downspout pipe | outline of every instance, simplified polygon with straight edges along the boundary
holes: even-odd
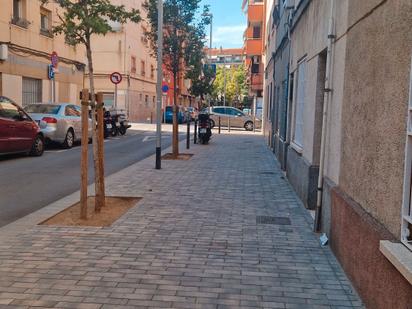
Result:
[[[320,232],[321,228],[322,198],[324,177],[325,154],[328,121],[327,120],[328,112],[328,108],[331,100],[332,94],[332,66],[333,46],[336,38],[335,31],[335,23],[334,8],[335,0],[331,0],[330,15],[328,35],[327,53],[326,66],[326,74],[324,94],[323,116],[322,121],[321,141],[320,152],[320,158],[317,195],[317,200],[314,227],[314,232]]]

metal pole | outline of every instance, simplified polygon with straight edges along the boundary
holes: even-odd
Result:
[[[219,115],[218,122],[218,134],[221,134],[221,118]]]
[[[114,109],[117,109],[118,91],[118,86],[119,85],[115,84],[115,88],[114,103]]]
[[[210,40],[209,57],[209,65],[210,65],[209,69],[211,68],[212,58],[212,45],[213,23],[213,14],[210,14]],[[208,106],[210,109],[211,103],[210,105],[211,97],[208,93]]]
[[[157,54],[157,111],[156,109],[157,114],[156,133],[156,158],[155,169],[161,169],[161,120],[162,116],[161,112],[162,104],[162,86],[163,72],[162,67],[163,61],[162,63],[163,53],[163,0],[158,0],[158,27],[157,31],[158,35],[157,42],[157,49],[158,47]]]

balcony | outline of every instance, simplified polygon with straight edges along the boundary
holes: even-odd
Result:
[[[15,25],[19,27],[27,29],[30,24],[30,22],[24,18],[16,16],[14,16],[11,20],[11,24]]]
[[[257,38],[259,39],[247,39],[245,42],[245,51],[246,55],[250,56],[251,55],[261,55],[262,53],[263,47],[263,43],[261,38]]]

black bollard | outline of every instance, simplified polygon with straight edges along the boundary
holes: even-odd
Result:
[[[197,119],[195,119],[194,128],[194,144],[197,144]]]
[[[221,134],[221,119],[219,115],[218,122],[218,134]]]
[[[190,118],[190,114],[189,117],[189,118],[187,122],[187,136],[186,145],[186,149],[190,149],[190,120],[191,122]]]

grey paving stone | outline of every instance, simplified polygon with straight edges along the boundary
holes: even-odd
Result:
[[[363,308],[362,303],[328,247],[320,247],[317,237],[311,230],[311,219],[284,177],[273,155],[267,148],[261,136],[251,133],[236,132],[231,134],[215,135],[208,146],[195,145],[189,151],[195,155],[189,161],[164,161],[162,170],[156,171],[153,167],[153,156],[107,178],[107,195],[142,196],[142,200],[110,227],[101,228],[47,227],[34,225],[78,200],[78,193],[63,199],[7,227],[0,229],[0,307],[15,308],[31,306],[65,308],[237,308]],[[291,221],[290,226],[262,225],[256,223],[256,216],[288,217]],[[200,174],[203,186],[199,185]]]

